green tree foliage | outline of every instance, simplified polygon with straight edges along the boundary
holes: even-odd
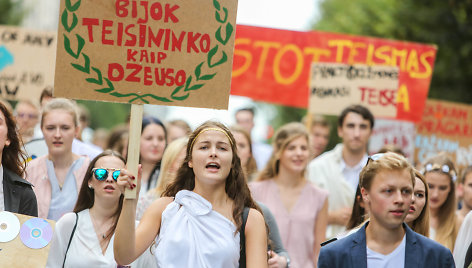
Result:
[[[353,1],[337,0],[324,0],[321,5],[321,19],[313,25],[313,29],[327,31],[387,38],[432,44],[437,44],[438,50],[429,94],[429,98],[441,99],[468,103],[472,103],[472,7],[472,0],[419,0],[415,1],[401,0],[357,0]]]
[[[21,1],[9,0],[0,0],[0,24],[13,25],[19,25],[22,20],[24,13],[21,7]]]
[[[112,103],[108,102],[88,101],[81,100],[77,103],[83,104],[89,111],[91,115],[90,122],[90,127],[94,129],[103,128],[110,129],[119,124],[126,123],[128,117],[130,113],[130,105],[128,104]]]

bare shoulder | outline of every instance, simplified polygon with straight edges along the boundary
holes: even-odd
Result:
[[[171,197],[163,197],[154,201],[146,210],[143,215],[143,216],[140,221],[140,226],[145,226],[145,229],[148,224],[154,225],[156,222],[159,223],[161,222],[162,213],[166,208],[173,200],[173,198]]]
[[[251,208],[249,212],[247,221],[246,226],[246,228],[250,230],[262,228],[265,228],[265,221],[263,216],[262,213],[257,210],[253,208]]]
[[[148,211],[158,212],[162,213],[168,205],[174,201],[174,198],[172,197],[162,197],[156,200],[149,206]]]

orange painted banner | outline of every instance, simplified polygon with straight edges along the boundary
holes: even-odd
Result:
[[[237,25],[233,65],[231,94],[250,97],[255,100],[295,107],[308,108],[309,90],[309,75],[312,62],[326,62],[356,64],[398,66],[399,70],[399,87],[395,98],[397,107],[397,119],[417,122],[421,120],[431,80],[437,48],[431,45],[360,36],[330,33],[317,31],[303,32],[282,30],[241,25]]]

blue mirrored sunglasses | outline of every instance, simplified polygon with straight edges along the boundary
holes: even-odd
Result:
[[[100,181],[104,181],[108,177],[109,171],[113,171],[112,173],[112,177],[116,182],[120,173],[120,169],[108,168],[110,169],[102,168],[93,168],[92,171],[96,179]]]

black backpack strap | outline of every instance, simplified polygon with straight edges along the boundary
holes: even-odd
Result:
[[[75,212],[76,216],[76,219],[75,224],[72,231],[67,247],[65,254],[63,263],[62,267],[64,268],[65,263],[68,251],[73,237],[76,229],[78,220],[78,216],[77,212]]]
[[[242,268],[246,268],[246,259],[245,240],[245,228],[250,208],[248,207],[244,207],[242,215],[242,225],[240,231],[240,252],[239,267]]]

